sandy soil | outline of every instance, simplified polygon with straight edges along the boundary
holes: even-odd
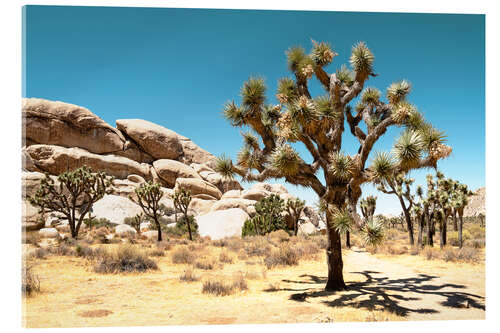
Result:
[[[179,277],[188,265],[172,265],[169,255],[158,258],[159,271],[137,274],[106,275],[94,273],[90,264],[81,258],[65,257],[49,257],[40,261],[34,270],[40,276],[42,292],[26,299],[23,318],[25,327],[52,327],[215,324],[356,321],[467,319],[485,319],[484,264],[450,264],[438,261],[428,261],[418,256],[406,256],[386,257],[370,254],[354,247],[352,251],[344,251],[344,273],[349,290],[335,293],[323,291],[327,271],[323,255],[317,260],[303,261],[297,266],[270,270],[264,273],[260,258],[252,258],[225,265],[223,269],[211,271],[195,270],[202,280],[195,282],[180,282]],[[254,277],[248,280],[248,290],[224,297],[206,295],[201,292],[203,280],[215,276],[222,276],[229,279],[237,272],[248,273]],[[220,248],[209,248],[210,255],[218,255]]]

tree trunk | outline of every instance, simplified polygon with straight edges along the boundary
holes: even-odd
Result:
[[[294,236],[297,236],[298,232],[298,219],[294,219]]]
[[[444,246],[448,245],[447,244],[447,218],[444,219],[443,232],[443,238]]]
[[[427,233],[427,245],[431,246],[435,245],[433,243],[433,229],[432,220],[428,214],[426,214]]]
[[[346,233],[346,244],[347,248],[351,248],[350,237],[350,233],[348,230]]]
[[[327,224],[328,246],[326,250],[327,257],[328,271],[328,277],[326,285],[324,290],[331,291],[337,291],[347,289],[343,277],[343,263],[342,258],[341,239],[340,235],[332,226],[331,218],[331,214],[327,211]]]
[[[190,222],[187,216],[187,212],[185,213],[184,214],[184,218],[188,228],[189,238],[192,242],[192,233],[191,229]]]
[[[454,212],[453,215],[453,223],[454,231],[458,231],[457,219],[456,212]]]
[[[445,243],[445,233],[443,229],[444,229],[444,220],[442,219],[441,218],[439,222],[440,234],[440,248],[442,249],[444,247]]]
[[[463,219],[461,215],[459,215],[458,235],[459,243],[459,248],[462,248],[463,244],[462,232],[463,230]]]
[[[408,209],[407,209],[403,199],[402,197],[398,196],[403,212],[405,218],[409,236],[409,241],[410,245],[414,246],[414,240],[413,227],[410,215]]]
[[[423,213],[419,218],[418,221],[418,227],[419,225],[418,234],[417,246],[419,247],[423,247],[423,238],[424,226],[425,218]]]
[[[161,226],[156,216],[155,215],[155,219],[154,220],[156,225],[158,229],[158,236],[157,241],[160,242],[162,241],[162,235]]]

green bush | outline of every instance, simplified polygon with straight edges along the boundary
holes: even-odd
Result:
[[[256,214],[254,217],[246,221],[242,229],[242,237],[257,235],[264,235],[277,230],[286,230],[286,223],[282,214],[285,210],[284,200],[275,194],[271,194],[270,196],[263,198],[257,202],[255,206]]]

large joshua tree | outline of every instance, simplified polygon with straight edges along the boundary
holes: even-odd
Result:
[[[328,275],[326,290],[345,290],[340,234],[332,222],[332,212],[347,211],[357,226],[361,226],[361,219],[355,209],[362,192],[361,185],[372,181],[377,174],[388,170],[368,168],[366,164],[374,145],[390,126],[404,126],[412,133],[400,148],[398,161],[389,167],[404,171],[425,167],[436,167],[437,160],[449,154],[449,149],[439,140],[433,140],[434,128],[425,123],[422,116],[407,99],[411,86],[405,81],[395,82],[388,87],[385,102],[381,98],[381,92],[374,88],[364,88],[368,79],[376,75],[374,71],[374,56],[365,43],[361,42],[353,46],[350,58],[351,70],[344,65],[331,74],[327,68],[337,54],[331,48],[329,43],[313,41],[313,47],[308,55],[302,47],[292,47],[286,52],[288,67],[293,76],[279,79],[276,97],[279,102],[276,106],[266,102],[266,86],[262,78],[250,77],[241,87],[241,105],[231,101],[224,106],[224,115],[234,127],[250,127],[250,132],[243,133],[244,144],[234,165],[229,158],[223,156],[218,160],[217,171],[228,178],[238,173],[244,181],[262,181],[273,178],[281,178],[292,184],[312,188],[329,207],[326,211],[328,243],[327,251]],[[342,142],[346,121],[351,134],[360,143],[356,153],[349,155],[342,151]],[[324,89],[325,94],[313,98],[309,90],[309,82],[314,76]],[[313,158],[311,163],[306,162],[295,149],[294,145],[299,143],[304,145]],[[353,109],[350,104],[358,95],[361,99]]]

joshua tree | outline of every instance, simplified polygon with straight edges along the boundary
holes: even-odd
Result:
[[[191,192],[183,188],[179,188],[173,193],[172,197],[175,209],[183,214],[183,218],[186,224],[190,240],[193,240],[193,235],[191,223],[192,219],[189,218],[188,213],[188,208],[192,199]]]
[[[242,236],[253,235],[255,234],[260,235],[264,235],[273,231],[286,229],[286,225],[282,213],[285,209],[285,205],[284,200],[274,193],[269,196],[261,199],[255,204],[256,215],[252,218],[246,221],[242,232]]]
[[[423,188],[419,185],[416,190],[416,194],[420,201],[412,201],[413,205],[410,212],[415,222],[418,223],[418,231],[417,246],[423,247],[424,245],[423,236],[426,218],[426,214],[428,207],[427,200],[423,196]]]
[[[468,197],[474,194],[470,190],[469,192],[467,185],[461,184],[457,181],[454,181],[452,185],[451,203],[452,209],[452,214],[455,226],[456,224],[457,215],[459,220],[458,227],[458,231],[459,247],[462,248],[463,244],[462,232],[463,230],[463,218],[464,210],[468,203]]]
[[[360,199],[360,208],[365,221],[371,220],[373,218],[375,211],[376,207],[376,203],[377,197],[373,196],[368,196],[364,199]]]
[[[274,105],[266,103],[266,86],[262,78],[252,77],[241,87],[241,106],[232,101],[224,106],[224,115],[234,127],[248,126],[252,132],[244,133],[244,145],[235,164],[223,155],[217,162],[217,171],[227,177],[237,174],[245,181],[262,181],[272,178],[282,178],[292,184],[311,188],[332,209],[327,209],[327,232],[328,238],[327,255],[328,269],[327,290],[341,290],[345,288],[340,235],[332,222],[332,213],[335,209],[348,211],[357,226],[361,226],[361,219],[355,210],[362,192],[361,185],[374,180],[379,172],[407,171],[424,167],[436,167],[437,160],[448,155],[451,149],[433,135],[436,131],[432,126],[424,122],[423,117],[407,99],[411,88],[407,81],[394,82],[387,90],[387,102],[381,100],[381,91],[371,87],[363,89],[368,78],[376,75],[373,68],[374,56],[363,41],[353,46],[350,58],[351,70],[342,65],[336,72],[329,74],[327,68],[337,54],[333,51],[328,43],[313,41],[313,47],[308,55],[302,47],[292,47],[286,52],[289,70],[294,78],[286,77],[279,80],[276,97],[280,104]],[[390,126],[405,126],[412,135],[406,135],[406,139],[399,149],[396,162],[385,169],[368,168],[366,164],[374,145]],[[359,148],[355,154],[350,155],[342,151],[342,140],[346,121],[352,135],[359,143]],[[309,80],[314,77],[318,79],[327,94],[313,98],[309,90]],[[294,150],[293,144],[303,144],[312,156],[312,162],[308,163]],[[361,99],[354,109],[349,105],[358,95]],[[317,174],[321,170],[324,179],[323,183]],[[362,130],[361,122],[366,123],[366,130]]]
[[[408,178],[404,172],[401,172],[396,174],[386,174],[382,177],[376,179],[377,189],[383,193],[396,195],[400,203],[407,226],[410,245],[414,245],[413,225],[410,212],[413,205],[414,197],[411,193],[410,185],[414,182],[414,178]],[[405,141],[404,135],[398,141]]]
[[[138,234],[142,233],[141,232],[141,230],[140,226],[142,222],[143,220],[144,222],[144,217],[143,213],[139,213],[141,214],[137,214],[134,216],[125,218],[124,223],[130,226],[135,229]]]
[[[297,198],[293,200],[287,200],[286,205],[286,207],[293,222],[293,234],[296,236],[298,232],[298,225],[301,213],[303,210],[305,206],[305,201],[301,200]]]
[[[484,225],[485,217],[485,213],[484,215],[481,211],[481,213],[478,213],[477,216],[479,218],[480,222],[480,226],[483,227]]]
[[[149,217],[155,224],[158,231],[158,236],[157,240],[162,242],[162,233],[160,221],[161,217],[164,213],[161,206],[160,201],[164,194],[160,187],[160,183],[146,182],[148,183],[143,183],[135,189],[136,198],[130,194],[128,198],[140,206],[145,216]]]
[[[93,204],[99,200],[106,194],[110,193],[113,180],[113,177],[108,177],[103,173],[93,173],[86,165],[72,171],[68,171],[61,174],[57,177],[59,184],[57,185],[53,179],[47,173],[41,181],[39,188],[33,196],[28,198],[29,202],[35,206],[39,207],[42,214],[46,211],[50,211],[62,213],[69,223],[72,238],[76,239],[85,216],[91,211]]]

